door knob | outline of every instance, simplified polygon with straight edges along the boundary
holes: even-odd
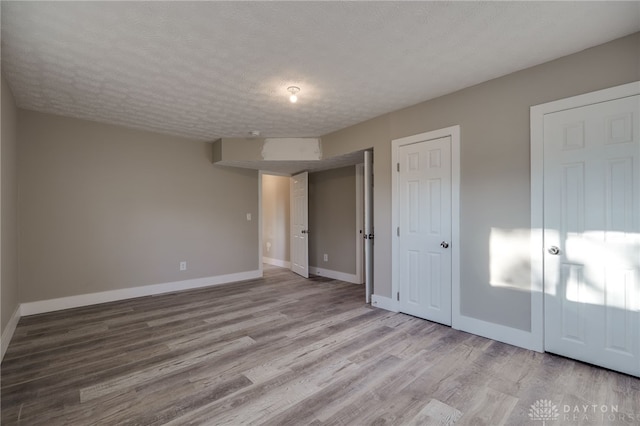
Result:
[[[548,250],[549,253],[553,255],[558,255],[560,252],[559,248],[556,246],[551,246]]]
[[[447,247],[448,249],[449,245],[446,241],[442,241],[440,244],[441,247],[446,249]]]

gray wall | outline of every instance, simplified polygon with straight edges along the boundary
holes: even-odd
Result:
[[[225,161],[229,162],[238,161],[258,161],[262,160],[262,151],[264,139],[260,138],[224,138],[213,141],[213,156],[212,158],[213,162]]]
[[[258,177],[256,171],[212,166],[212,148],[208,143],[29,111],[18,110],[20,218],[20,300],[25,302],[254,270],[259,269],[258,248]],[[179,263],[182,259],[188,262],[188,271],[179,272]],[[246,213],[252,213],[253,221],[247,221]]]
[[[355,244],[356,220],[356,207],[355,166],[341,168],[319,172],[309,174],[309,227],[310,231],[309,240],[309,265],[320,268],[352,274],[356,274],[356,248]],[[323,256],[326,252],[329,261],[324,263]]]
[[[376,243],[374,247],[375,294],[391,297],[391,140],[406,136],[456,125],[461,125],[461,301],[463,314],[475,318],[530,331],[530,292],[528,288],[492,287],[490,272],[490,237],[492,230],[521,236],[517,244],[528,244],[528,233],[521,231],[530,229],[530,161],[529,110],[531,106],[579,94],[640,80],[640,32],[630,36],[509,75],[383,116],[322,137],[325,158],[373,147],[375,180],[374,201]],[[527,277],[530,272],[529,258],[512,259],[512,274]],[[497,257],[504,253],[492,253]]]
[[[263,256],[283,261],[290,261],[290,178],[285,176],[281,176],[262,174],[262,181],[263,248]]]
[[[4,332],[6,326],[19,304],[18,279],[18,239],[17,190],[17,138],[16,129],[17,111],[14,99],[2,75],[1,80],[1,148],[0,152],[1,162],[0,166],[1,174],[1,196],[0,207],[1,227],[0,231],[1,239],[0,257],[1,287],[0,291],[1,305],[1,331]]]

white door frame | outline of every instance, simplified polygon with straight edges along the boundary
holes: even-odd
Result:
[[[451,241],[450,245],[452,252],[451,276],[452,282],[452,327],[457,328],[460,321],[460,223],[459,215],[460,197],[460,125],[454,126],[393,140],[392,141],[392,156],[391,160],[392,174],[392,233],[391,237],[392,245],[392,295],[393,305],[397,312],[399,305],[398,301],[399,283],[399,264],[398,260],[399,252],[397,230],[399,223],[399,202],[398,177],[395,171],[398,160],[399,146],[446,137],[451,137]]]
[[[374,194],[373,187],[373,150],[366,150],[364,153],[363,196],[364,210],[363,231],[364,249],[364,270],[365,292],[365,303],[370,304],[372,300],[374,284],[374,239],[375,229],[374,225],[373,198]]]
[[[364,237],[364,203],[364,163],[355,165],[356,189],[356,227],[355,231],[356,245],[356,281],[359,285],[364,283]]]
[[[264,273],[263,258],[263,210],[262,206],[263,194],[262,185],[264,171],[260,170],[258,172],[258,249],[258,268],[260,276],[262,278]]]
[[[544,132],[544,115],[552,113],[640,94],[640,81],[614,87],[538,105],[531,107],[530,113],[531,131],[531,268],[531,343],[537,351],[544,352],[544,313],[543,300],[544,284],[543,275],[544,271],[543,238],[544,223],[543,218],[543,177],[544,164],[543,160]]]

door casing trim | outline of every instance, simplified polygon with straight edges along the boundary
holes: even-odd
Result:
[[[357,283],[364,284],[364,265],[365,261],[364,256],[363,238],[364,226],[364,210],[365,206],[364,199],[364,163],[355,165],[356,195],[356,227],[355,231],[356,247],[356,271],[355,275]]]
[[[532,349],[542,352],[544,351],[544,305],[543,301],[544,287],[544,238],[543,203],[544,193],[543,189],[544,167],[544,116],[552,113],[636,95],[640,94],[640,81],[630,83],[534,106],[530,107],[531,157],[531,233],[530,246],[531,268],[531,341]]]

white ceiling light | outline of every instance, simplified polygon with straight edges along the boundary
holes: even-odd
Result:
[[[291,95],[290,95],[289,99],[291,103],[296,103],[298,99],[297,94],[300,90],[300,88],[295,86],[291,86],[287,88],[287,91],[290,92]]]

